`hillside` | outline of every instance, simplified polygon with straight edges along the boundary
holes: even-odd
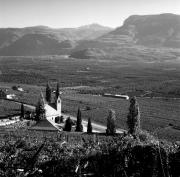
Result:
[[[135,44],[154,47],[161,47],[163,46],[175,48],[180,48],[180,15],[168,14],[162,14],[158,15],[133,15],[126,19],[124,22],[123,26],[117,28],[113,31],[99,38],[100,41],[107,42],[112,42],[120,44],[128,44],[130,45]]]
[[[54,45],[50,45],[53,39],[55,43],[60,42],[64,42],[57,48],[61,47],[64,48],[65,44],[65,48],[74,46],[75,42],[73,41],[82,40],[91,40],[99,37],[111,31],[112,29],[108,27],[106,27],[96,24],[92,24],[90,25],[84,26],[77,28],[65,28],[55,29],[44,26],[40,26],[21,28],[1,28],[0,31],[0,55],[28,55],[32,53],[32,55],[51,54],[49,52],[45,53],[40,51],[39,53],[37,52],[32,52],[31,44],[34,39],[41,41],[42,45],[46,48],[54,48]],[[48,38],[50,44],[46,46],[46,43],[43,44],[42,37],[43,35],[46,39],[47,44],[48,42]],[[39,43],[33,42],[34,48],[36,51],[39,47]],[[28,48],[24,49],[18,48],[22,46],[26,45],[26,47],[30,46],[29,51]],[[62,54],[65,52],[55,52],[55,54]],[[56,49],[52,49],[50,50],[56,51]],[[19,52],[13,52],[17,50]],[[24,52],[21,52],[22,49]]]
[[[100,37],[95,40],[87,41],[80,41],[73,51],[73,54],[78,52],[80,54],[77,56],[83,56],[86,58],[89,56],[84,56],[84,51],[89,48],[94,48],[102,50],[106,53],[106,58],[113,58],[125,60],[137,61],[143,61],[147,62],[152,61],[161,61],[165,60],[178,59],[179,55],[180,41],[180,15],[168,14],[162,14],[158,15],[135,15],[131,16],[125,20],[123,25],[108,33]],[[96,58],[99,56],[94,53],[95,55],[90,58]]]
[[[59,42],[58,40],[54,39],[50,36],[46,34],[27,34],[17,40],[9,46],[5,47],[0,50],[1,55],[16,56],[29,56],[40,55],[44,55],[61,54],[68,53],[68,49],[72,49],[70,48],[74,45],[69,41],[67,41]]]

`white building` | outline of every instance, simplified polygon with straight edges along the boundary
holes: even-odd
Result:
[[[25,91],[22,89],[24,88],[19,87],[16,89],[21,92]]]
[[[61,100],[60,95],[56,100],[55,107],[56,105],[56,110],[55,108],[51,106],[47,103],[44,104],[45,114],[46,119],[49,120],[53,121],[55,124],[55,119],[56,117],[60,117],[61,115]]]
[[[13,99],[17,96],[14,94],[9,94],[5,96],[7,97],[5,98],[9,99]]]

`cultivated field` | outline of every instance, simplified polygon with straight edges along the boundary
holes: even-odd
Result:
[[[20,105],[16,103],[7,101],[5,100],[1,100],[0,98],[0,117],[4,117],[10,115],[12,115],[20,113]]]
[[[153,95],[160,96],[171,96],[175,97],[179,96],[180,84],[179,82],[180,78],[180,74],[179,70],[180,66],[180,63],[172,63],[168,61],[164,62],[147,63],[135,62],[131,61],[131,62],[123,60],[95,60],[91,59],[87,60],[69,59],[65,59],[61,57],[41,56],[43,57],[0,57],[0,81],[3,82],[14,83],[19,84],[44,85],[49,81],[52,83],[59,81],[62,87],[67,86],[77,86],[81,85],[92,86],[100,86],[107,90],[112,92],[131,93],[135,94],[140,92],[144,93],[146,91],[153,91]]]
[[[59,81],[61,87],[68,87],[61,90],[63,91],[62,98],[63,112],[67,114],[71,114],[75,116],[79,106],[82,110],[83,119],[87,119],[91,116],[93,121],[106,125],[106,118],[108,113],[108,109],[115,109],[117,116],[117,126],[120,128],[126,129],[126,118],[128,111],[129,103],[128,101],[114,98],[106,98],[97,95],[100,93],[125,93],[129,95],[134,95],[138,96],[146,94],[147,97],[138,97],[138,101],[141,113],[141,122],[142,128],[152,132],[162,138],[165,138],[171,140],[180,140],[180,131],[172,128],[172,125],[180,126],[180,122],[179,118],[180,112],[180,99],[170,99],[173,98],[178,98],[180,94],[180,73],[179,71],[180,65],[168,62],[162,63],[131,63],[114,60],[113,61],[105,60],[88,60],[66,59],[59,57],[52,57],[48,56],[44,57],[1,57],[0,60],[1,64],[0,67],[1,73],[0,75],[1,87],[7,87],[11,93],[12,92],[11,85],[19,85],[23,87],[25,91],[22,93],[16,91],[17,100],[35,105],[37,102],[40,94],[40,90],[45,91],[45,86],[48,80],[55,90],[56,82]],[[80,87],[82,86],[90,86],[88,87]],[[79,86],[78,88],[74,86]]]

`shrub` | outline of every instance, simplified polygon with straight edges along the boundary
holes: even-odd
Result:
[[[85,108],[87,111],[92,109],[91,108],[90,106],[86,106],[86,108]]]
[[[71,131],[72,125],[72,121],[69,116],[66,120],[64,129],[62,130],[67,131]]]

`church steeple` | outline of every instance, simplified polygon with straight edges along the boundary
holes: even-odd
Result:
[[[59,96],[56,101],[56,109],[59,114],[60,117],[61,115],[61,100],[60,96]]]
[[[59,83],[57,83],[56,94],[56,100],[55,98],[56,104],[56,109],[59,113],[59,116],[61,116],[61,100],[59,88]]]

